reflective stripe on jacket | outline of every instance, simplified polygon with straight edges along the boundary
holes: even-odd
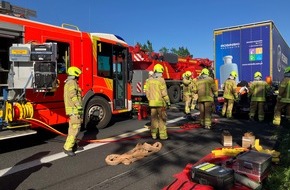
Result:
[[[231,79],[228,78],[225,82],[224,85],[224,90],[223,97],[227,99],[232,100],[236,99],[238,95],[237,94],[236,90],[237,86],[235,80]]]
[[[191,88],[192,84],[191,86],[191,80],[186,78],[185,76],[182,81],[183,87],[183,94],[187,95],[191,95]]]
[[[198,101],[201,102],[205,102],[209,101],[213,102],[214,101],[213,97],[216,96],[217,98],[218,94],[218,90],[216,85],[213,79],[214,78],[208,77],[201,77],[197,80],[196,85],[195,89],[194,87],[194,92],[197,92],[198,96]]]
[[[265,81],[259,80],[261,81],[253,81],[250,86],[249,89],[249,94],[251,97],[251,101],[262,101],[262,102],[266,101],[266,97],[267,91],[271,90],[270,89],[270,86]]]
[[[167,102],[168,104],[169,102],[169,97],[168,97],[166,84],[164,79],[160,77],[156,78],[154,78],[147,81],[146,85],[147,89],[146,92],[146,96],[149,102],[149,106],[154,107],[165,107]]]
[[[290,103],[290,77],[285,77],[280,84],[279,89],[279,93],[278,98],[280,98],[280,102],[285,103]]]
[[[67,115],[76,114],[76,115],[79,114],[80,110],[82,110],[82,105],[81,90],[76,79],[67,77],[69,78],[65,81],[64,90],[64,96],[65,110]]]

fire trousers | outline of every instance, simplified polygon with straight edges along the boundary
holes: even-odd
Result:
[[[249,116],[250,118],[254,118],[256,111],[258,112],[258,120],[260,121],[264,121],[264,106],[265,102],[259,101],[260,102],[256,101],[251,101],[250,104],[250,109]]]
[[[233,104],[234,106],[234,100],[226,99],[225,97],[223,106],[222,111],[222,116],[226,116],[227,118],[231,118],[232,116]]]
[[[66,141],[63,148],[68,151],[72,151],[72,149],[76,142],[76,138],[80,130],[82,120],[80,115],[70,115],[69,118],[69,122],[68,135],[66,139]]]
[[[284,107],[286,112],[285,116],[286,114],[286,118],[289,122],[290,120],[290,104],[288,103],[283,103],[279,101],[277,101],[274,111],[274,115],[273,122],[274,125],[280,125],[281,123],[281,112],[283,108],[284,110]]]
[[[213,102],[209,101],[210,102],[198,102],[198,106],[200,111],[200,124],[203,126],[211,126],[212,122],[212,110]]]
[[[168,138],[166,125],[166,121],[167,117],[166,108],[164,107],[151,107],[151,134],[153,139],[156,139],[159,132],[159,138],[162,139],[166,139]]]
[[[190,94],[184,94],[183,97],[183,99],[185,103],[185,109],[184,110],[185,114],[189,114],[190,112],[190,108],[192,100],[192,98]]]
[[[198,94],[193,94],[192,97],[191,106],[191,110],[194,110],[196,107],[198,98]]]

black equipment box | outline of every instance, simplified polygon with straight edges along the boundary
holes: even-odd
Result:
[[[49,72],[56,73],[56,63],[52,62],[38,62],[34,64],[34,72]]]
[[[263,153],[251,150],[250,150],[238,156],[235,163],[233,168],[238,172],[246,174],[261,176],[265,173],[263,172],[268,172],[270,168],[271,164],[272,156],[268,154]]]
[[[229,190],[234,184],[234,170],[229,168],[227,168],[211,163],[206,162],[201,164],[193,166],[191,170],[191,180],[194,182],[205,185],[209,185],[213,187],[217,190]]]
[[[57,51],[57,44],[55,43],[45,43],[43,44],[31,44],[31,61],[50,61],[54,62],[56,61]]]
[[[34,87],[37,89],[48,89],[53,88],[56,84],[55,85],[57,78],[56,74],[48,73],[36,73],[35,76]]]

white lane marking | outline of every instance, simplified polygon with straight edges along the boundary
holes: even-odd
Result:
[[[8,175],[22,171],[36,166],[54,161],[68,156],[64,153],[62,152],[51,155],[47,156],[46,156],[42,158],[32,161],[18,165],[0,170],[0,177],[6,176]],[[110,143],[109,141],[119,140],[120,139],[136,135],[137,134],[147,131],[149,130],[146,128],[142,128],[137,130],[119,135],[115,137],[104,139],[102,140],[105,142],[102,142],[94,143],[89,144],[83,147],[85,149],[75,152],[77,153],[85,151],[91,149]],[[180,118],[176,118],[173,120],[168,120],[167,123],[173,123],[180,120],[185,119],[182,117],[178,117]]]
[[[174,123],[181,120],[186,119],[183,117],[179,117],[171,120],[169,120],[165,123],[169,124]]]

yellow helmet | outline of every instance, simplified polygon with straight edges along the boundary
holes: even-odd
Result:
[[[238,75],[236,71],[233,71],[229,74],[235,78],[237,78]]]
[[[156,72],[159,73],[163,73],[164,69],[164,67],[162,65],[158,63],[158,64],[155,65],[153,69],[155,73]]]
[[[67,73],[68,75],[73,76],[79,77],[82,72],[80,69],[74,66],[70,67],[69,66]]]
[[[255,72],[254,74],[254,78],[261,77],[262,77],[262,76],[261,72]]]
[[[290,66],[289,66],[285,68],[284,73],[289,73],[290,71]]]
[[[208,69],[206,68],[202,69],[202,70],[200,74],[201,75],[209,75],[210,74]]]
[[[191,77],[192,73],[191,71],[186,71],[185,74],[186,77]]]

